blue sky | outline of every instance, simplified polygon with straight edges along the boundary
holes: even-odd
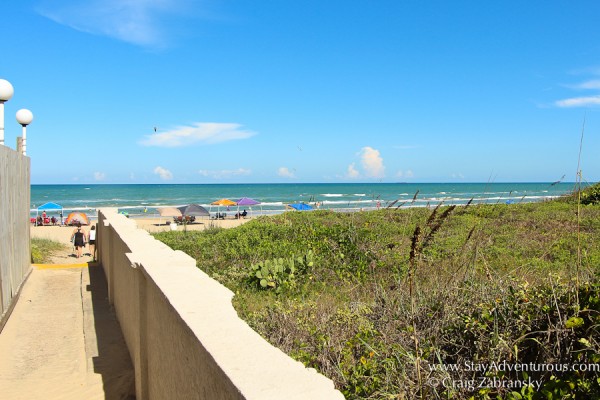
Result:
[[[31,158],[32,183],[427,182],[513,182],[575,180],[581,130],[586,119],[581,169],[585,180],[600,181],[600,41],[600,2],[516,1],[490,2],[471,1],[331,0],[326,1],[152,0],[8,0],[0,2],[3,30],[0,46],[0,77],[13,83],[15,96],[5,104],[6,143],[12,147],[22,130],[13,117],[18,109],[29,108],[35,117],[27,132],[28,154]]]

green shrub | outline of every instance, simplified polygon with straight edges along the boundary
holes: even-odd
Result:
[[[32,259],[33,263],[46,263],[50,261],[52,254],[56,252],[67,248],[65,245],[59,242],[54,241],[49,239],[39,238],[31,238],[31,249]]]
[[[337,213],[326,211],[291,213],[253,220],[235,229],[216,229],[205,232],[171,232],[155,235],[162,241],[193,256],[202,269],[237,293],[233,300],[237,313],[268,341],[296,359],[328,376],[348,399],[432,398],[479,399],[600,398],[599,372],[556,374],[487,372],[476,377],[519,380],[541,378],[541,391],[531,389],[488,388],[477,390],[440,385],[444,378],[464,381],[474,377],[474,372],[437,370],[435,366],[466,363],[600,363],[599,318],[600,206],[592,204],[583,208],[578,220],[574,203],[561,200],[540,203],[481,205],[455,208],[385,209],[371,212]],[[306,255],[301,261],[295,255]]]
[[[585,189],[581,193],[581,203],[585,205],[592,204],[600,204],[600,182],[594,185]]]

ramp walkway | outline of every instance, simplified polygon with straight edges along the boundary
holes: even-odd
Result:
[[[133,367],[118,323],[108,301],[106,280],[101,266],[89,263],[54,265],[35,265],[23,288],[13,311],[0,335],[0,397],[6,399],[135,399],[135,391]]]

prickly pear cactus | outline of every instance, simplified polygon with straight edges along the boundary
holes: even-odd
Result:
[[[274,289],[278,294],[283,288],[294,287],[297,283],[296,278],[305,274],[314,266],[314,256],[311,250],[303,256],[283,258],[276,258],[269,260],[265,260],[252,265],[249,275],[250,283],[262,289]]]

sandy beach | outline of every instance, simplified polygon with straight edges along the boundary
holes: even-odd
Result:
[[[54,254],[51,260],[52,264],[72,264],[92,261],[91,255],[88,255],[89,250],[89,246],[84,247],[84,257],[77,259],[75,255],[70,239],[75,228],[71,226],[47,225],[49,226],[32,226],[30,227],[31,238],[45,238],[65,244],[67,248]],[[223,220],[203,219],[199,219],[184,228],[188,230],[202,230],[213,227],[231,228],[236,227],[251,220],[252,219],[227,219]],[[151,233],[168,231],[172,229],[171,225],[166,223],[170,218],[132,218],[140,229],[143,229]],[[92,225],[81,226],[87,235]],[[183,232],[184,226],[179,224],[175,229]],[[97,220],[93,220],[90,224],[95,224]]]

